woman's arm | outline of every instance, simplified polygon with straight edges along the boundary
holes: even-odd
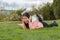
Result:
[[[24,20],[22,18],[22,28],[25,29],[26,29],[26,27],[24,23]]]
[[[24,23],[21,24],[23,24],[22,28],[25,29],[26,29],[26,27]]]

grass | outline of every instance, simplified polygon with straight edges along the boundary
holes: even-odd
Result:
[[[46,28],[41,29],[31,30],[28,29],[24,30],[19,26],[17,24],[19,23],[13,22],[0,22],[0,40],[60,40],[60,25],[58,27]],[[60,21],[60,20],[57,20],[57,23],[60,24]],[[48,23],[51,23],[51,21],[48,21]]]

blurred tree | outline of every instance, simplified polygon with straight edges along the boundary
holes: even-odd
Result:
[[[5,14],[0,14],[0,21],[4,21],[2,20],[8,16]]]
[[[17,10],[13,10],[10,14],[8,18],[10,19],[8,20],[15,21],[21,21],[21,15],[22,17],[21,13],[26,10],[24,9],[21,9]]]
[[[17,15],[19,14],[13,14],[9,17],[10,19],[8,20],[13,21],[20,21],[20,16]]]
[[[54,12],[53,14],[53,9],[50,3],[45,4],[41,9],[40,7],[40,12],[42,15],[44,20],[51,20],[55,19]]]
[[[57,19],[60,19],[60,0],[53,0],[53,4],[52,7],[53,5],[54,14]]]
[[[17,15],[21,16],[21,13],[27,9],[22,9],[22,8],[18,10],[17,9],[16,14],[19,14]]]

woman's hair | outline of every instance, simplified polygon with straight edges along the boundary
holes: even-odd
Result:
[[[28,12],[24,13],[23,16],[25,16],[29,18],[30,16]]]

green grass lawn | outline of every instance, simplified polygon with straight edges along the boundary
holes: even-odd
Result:
[[[58,27],[46,28],[41,29],[31,30],[28,29],[24,30],[19,26],[17,24],[19,23],[13,22],[0,22],[0,40],[60,40],[60,21],[58,19],[57,22],[59,25]],[[50,23],[51,23],[51,21],[47,22]]]

